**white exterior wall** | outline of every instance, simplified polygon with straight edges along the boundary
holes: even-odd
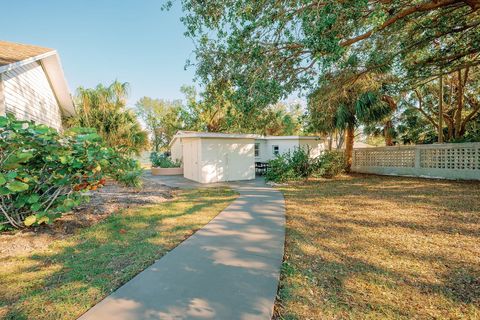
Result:
[[[320,155],[325,148],[324,144],[321,140],[305,139],[265,139],[259,139],[254,142],[260,144],[260,155],[254,158],[256,162],[267,162],[275,158],[273,151],[273,146],[278,144],[280,154],[284,154],[290,151],[293,152],[296,148],[309,146],[311,151],[310,155],[312,158]]]
[[[274,145],[278,145],[280,154],[284,154],[290,151],[292,152],[299,146],[299,142],[298,139],[284,139],[286,140],[278,139],[270,139],[268,140],[267,141],[267,155],[269,158],[268,160],[274,159],[275,157],[273,153],[273,147]]]
[[[182,138],[183,156],[184,177],[188,179],[196,181],[201,182],[201,158],[201,142],[200,138]]]
[[[2,73],[4,110],[3,113],[13,113],[18,119],[25,120],[30,120],[47,125],[61,131],[62,126],[61,111],[46,75],[41,65],[37,61]],[[0,113],[2,109],[0,106]]]
[[[320,140],[314,140],[300,139],[299,143],[301,147],[310,148],[310,156],[311,158],[315,158],[319,156],[326,148],[325,149],[325,144]]]
[[[259,140],[255,140],[256,145],[258,142],[259,146],[259,156],[257,157],[255,157],[255,162],[266,162],[270,160],[273,157],[271,153],[272,153],[272,150],[268,150],[267,145],[267,141],[264,139],[257,139]]]
[[[260,156],[255,158],[255,161],[263,162],[267,162],[275,158],[273,151],[273,145],[279,145],[279,154],[284,154],[289,151],[293,151],[294,149],[299,147],[299,139],[260,139],[255,141],[256,143],[260,143]]]
[[[175,161],[183,161],[183,152],[182,139],[177,137],[170,147],[171,157],[172,160]]]
[[[208,183],[226,181],[250,180],[255,178],[254,155],[254,139],[227,139],[203,138],[201,141],[201,170],[199,183]]]

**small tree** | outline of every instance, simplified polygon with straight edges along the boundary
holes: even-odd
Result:
[[[332,81],[327,85],[321,87],[310,96],[308,108],[312,118],[311,123],[312,126],[322,132],[332,132],[335,130],[344,130],[345,134],[347,171],[349,170],[352,164],[352,156],[355,132],[356,127],[361,124],[367,124],[379,122],[385,122],[392,110],[389,105],[382,100],[381,83],[377,79],[371,75],[366,74],[352,82],[344,82],[341,76]]]
[[[176,132],[182,128],[183,124],[181,117],[182,104],[180,100],[175,100],[171,101],[159,99],[154,99],[147,97],[142,97],[136,104],[136,111],[138,115],[144,122],[150,135],[153,149],[158,152],[163,147],[167,146]]]

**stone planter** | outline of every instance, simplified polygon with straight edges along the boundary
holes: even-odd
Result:
[[[159,175],[183,175],[183,168],[181,167],[170,168],[166,168],[152,167],[151,170],[152,175],[156,176]]]

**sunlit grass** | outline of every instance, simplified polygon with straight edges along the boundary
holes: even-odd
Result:
[[[226,207],[236,197],[234,192],[228,189],[203,189],[193,191],[179,192],[174,200],[153,205],[128,209],[109,217],[100,223],[82,230],[77,234],[66,239],[53,242],[48,248],[29,255],[0,260],[0,318],[11,319],[75,319],[104,297],[137,274],[208,222]]]
[[[480,183],[357,175],[333,180],[320,180],[280,188],[285,194],[287,209],[287,233],[285,259],[276,310],[278,319],[480,319]]]

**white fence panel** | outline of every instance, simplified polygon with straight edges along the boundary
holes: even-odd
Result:
[[[459,143],[457,144],[441,144],[406,146],[384,147],[353,149],[353,158],[352,171],[362,173],[371,173],[385,175],[399,175],[453,179],[480,180],[480,143]]]

